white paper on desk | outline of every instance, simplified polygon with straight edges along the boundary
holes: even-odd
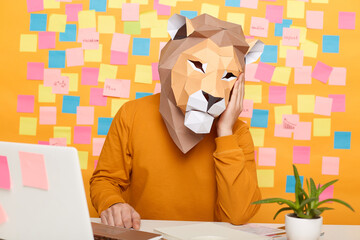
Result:
[[[159,228],[155,228],[154,231],[163,235],[164,238],[170,240],[231,240],[270,240],[272,237],[268,237],[254,234],[221,226],[215,223],[200,223],[198,224],[194,224],[182,226],[169,227]]]
[[[251,224],[247,224],[240,226],[238,226],[235,228],[246,232],[253,233],[259,235],[267,236],[271,234],[284,233],[285,231],[286,230],[276,228],[272,228],[255,224],[253,224],[249,223]]]

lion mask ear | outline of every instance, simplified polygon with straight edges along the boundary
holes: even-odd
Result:
[[[248,64],[252,63],[258,60],[262,54],[264,50],[264,44],[262,41],[253,39],[246,39],[246,41],[250,47],[249,48],[245,56],[245,63]]]
[[[172,40],[180,39],[188,37],[190,34],[194,32],[194,28],[190,20],[187,18],[183,16],[178,14],[174,14],[168,21],[168,25],[167,28],[168,32],[170,35]]]

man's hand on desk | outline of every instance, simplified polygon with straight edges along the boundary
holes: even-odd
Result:
[[[116,226],[128,228],[133,228],[137,230],[141,229],[140,228],[140,217],[139,213],[136,212],[133,207],[126,203],[116,203],[107,209],[101,212],[100,216],[101,218],[101,223],[106,224],[112,226]]]

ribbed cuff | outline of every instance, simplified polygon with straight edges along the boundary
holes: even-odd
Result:
[[[216,152],[223,152],[225,151],[239,149],[239,147],[237,143],[237,140],[235,135],[227,135],[229,136],[224,136],[215,138],[216,148]]]

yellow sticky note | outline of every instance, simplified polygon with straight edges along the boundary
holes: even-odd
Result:
[[[177,0],[159,0],[159,4],[170,6],[175,7],[177,3]]]
[[[20,37],[20,52],[36,52],[37,50],[37,34],[21,34]]]
[[[79,11],[78,15],[78,19],[79,27],[80,29],[85,28],[96,28],[96,17],[95,10],[82,10],[84,11]]]
[[[41,103],[55,103],[56,98],[56,94],[53,94],[52,91],[52,87],[48,87],[41,84],[38,89],[38,102]]]
[[[71,143],[71,127],[66,127],[54,126],[53,131],[53,137],[56,138],[66,138],[67,145],[70,145]]]
[[[261,147],[265,146],[264,145],[265,131],[265,129],[257,128],[249,128],[249,130],[251,134],[254,144],[254,146]]]
[[[287,67],[276,67],[273,75],[272,78],[271,82],[275,82],[285,84],[287,85],[289,82],[290,77],[292,69],[293,68]]]
[[[149,65],[141,65],[137,64],[136,66],[135,75],[135,82],[150,84],[152,84],[152,67]]]
[[[278,106],[274,107],[275,120],[275,124],[282,124],[282,119],[283,115],[291,115],[292,113],[292,105],[287,105],[285,106]]]
[[[211,4],[203,3],[201,6],[201,14],[207,13],[208,14],[214,17],[218,18],[219,12],[219,7],[220,6]]]
[[[293,46],[286,46],[282,45],[282,40],[280,40],[279,49],[279,58],[286,58],[287,56],[287,50],[291,49],[293,50],[297,50],[297,47]]]
[[[151,27],[151,38],[167,38],[169,37],[167,29],[168,21],[166,20],[157,20],[155,25]]]
[[[267,187],[271,188],[274,187],[274,170],[272,169],[257,169],[257,178],[259,187]]]
[[[20,117],[20,121],[19,132],[20,135],[27,135],[34,136],[36,135],[37,123],[37,118],[29,117]]]
[[[297,103],[298,113],[314,113],[315,105],[315,95],[298,95],[298,99],[297,97],[298,102]]]
[[[55,32],[65,32],[67,17],[67,15],[65,14],[51,14],[49,18],[49,24],[48,31]]]
[[[99,75],[98,82],[105,82],[105,79],[116,79],[116,78],[118,67],[116,66],[111,65],[107,64],[100,64]]]
[[[262,101],[262,85],[245,85],[245,94],[244,98],[246,99],[253,100],[254,103],[261,103]]]
[[[314,118],[313,129],[313,136],[330,136],[331,134],[331,119],[329,118]]]
[[[311,0],[312,3],[329,3],[329,0]]]
[[[140,18],[139,16],[141,28],[150,28],[156,24],[157,20],[157,11],[155,10],[156,11],[151,11],[145,12],[140,14]]]
[[[122,8],[122,4],[127,2],[125,1],[127,0],[109,0],[108,3],[108,8],[115,8],[119,9]]]
[[[102,51],[103,47],[102,44],[99,44],[99,48],[97,49],[87,49],[85,50],[84,59],[85,62],[101,62],[102,60]]]
[[[60,75],[64,76],[69,77],[69,91],[74,92],[78,91],[78,74],[76,73],[63,73]]]
[[[304,57],[309,57],[316,58],[317,56],[318,48],[318,44],[312,41],[306,40],[305,42],[301,43],[300,50],[303,50],[304,52]]]
[[[115,17],[113,16],[98,16],[98,32],[101,33],[108,33],[110,34],[115,33]]]
[[[123,104],[129,101],[128,99],[112,99],[111,102],[111,117],[114,117]]]
[[[301,1],[289,0],[287,2],[287,18],[304,18],[305,12],[305,2]]]
[[[300,36],[299,41],[300,43],[304,43],[306,41],[307,35],[307,29],[306,27],[294,26],[290,26],[290,28],[292,28],[299,29],[300,31]]]
[[[78,155],[81,169],[87,169],[88,163],[88,152],[86,151],[78,151]]]
[[[60,7],[60,1],[56,0],[43,0],[43,3],[44,9],[59,9]]]
[[[131,0],[131,3],[136,3],[144,5],[148,5],[149,3],[149,1],[147,0]]]
[[[227,12],[227,19],[225,19],[229,22],[230,22],[241,25],[244,31],[245,21],[245,14],[241,13],[233,13],[229,12],[228,14]]]

